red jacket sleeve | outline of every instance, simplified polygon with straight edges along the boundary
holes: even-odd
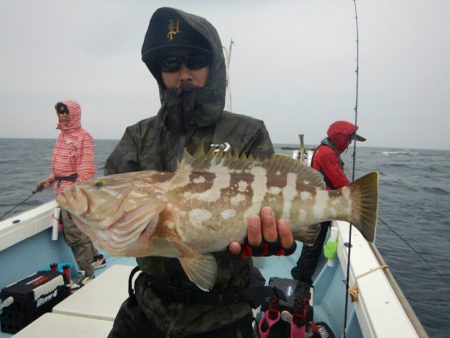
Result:
[[[325,146],[323,146],[318,149],[314,159],[314,163],[313,167],[318,170],[322,172],[330,181],[332,185],[336,188],[340,188],[345,186],[350,183],[343,170],[340,164],[339,159],[337,155],[333,150]],[[327,190],[331,188],[327,186]]]

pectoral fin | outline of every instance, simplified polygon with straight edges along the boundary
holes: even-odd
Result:
[[[203,255],[188,247],[173,236],[169,239],[163,237],[153,236],[151,240],[150,251],[147,252],[148,255],[153,255],[167,257],[174,257],[178,258],[182,267],[190,281],[192,282],[203,291],[208,291],[212,289],[215,284],[217,275],[217,264],[215,258],[210,254]]]
[[[217,275],[217,264],[215,258],[211,254],[203,255],[196,253],[196,256],[192,257],[188,257],[184,256],[180,257],[179,260],[186,274],[191,281],[204,291],[208,291],[212,289],[216,281]]]
[[[293,234],[295,239],[300,241],[308,245],[313,245],[315,241],[320,229],[319,224],[314,224],[304,228],[302,228],[296,231],[293,230]]]

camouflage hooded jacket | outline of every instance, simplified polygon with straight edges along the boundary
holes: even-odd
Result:
[[[214,27],[206,19],[177,10],[173,10],[175,15],[179,15],[182,21],[201,33],[209,42],[213,54],[207,83],[204,87],[184,92],[179,89],[166,89],[157,73],[152,72],[159,84],[161,107],[157,115],[139,122],[127,128],[121,140],[105,163],[105,175],[144,170],[175,170],[179,159],[184,148],[193,153],[201,143],[207,148],[213,147],[237,151],[259,157],[267,157],[273,154],[273,147],[263,121],[224,111],[226,79],[225,63],[220,39]],[[215,329],[241,318],[250,312],[250,307],[244,303],[223,306],[167,304],[156,296],[150,288],[141,287],[137,282],[136,289],[138,303],[149,318],[158,318],[158,326],[166,333],[170,325],[173,336],[183,336]],[[250,260],[245,260],[234,257],[226,251],[214,254],[218,264],[218,276],[214,290],[221,290],[229,288],[240,289],[248,286],[252,264]],[[188,280],[177,259],[156,257],[137,258],[139,265],[144,272],[177,287],[194,290],[196,286]],[[144,40],[143,52],[147,44]],[[175,315],[176,321],[171,321]]]

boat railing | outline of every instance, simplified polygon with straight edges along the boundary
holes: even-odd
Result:
[[[422,324],[418,318],[400,287],[394,277],[390,269],[383,269],[385,275],[404,310],[418,334],[419,334],[419,337],[424,338],[429,337]],[[368,243],[378,261],[381,267],[387,265],[381,255],[377,248],[373,243]]]

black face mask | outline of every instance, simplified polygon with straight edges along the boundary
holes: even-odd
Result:
[[[164,103],[166,108],[164,114],[164,120],[186,130],[187,128],[204,127],[215,124],[223,112],[223,108],[221,99],[221,93],[207,86],[199,88],[197,87],[186,88],[166,89],[164,92]]]
[[[196,110],[200,109],[197,99],[196,100],[200,88],[187,87],[189,88],[180,88],[168,89],[165,91],[167,110],[166,120],[169,127],[178,129],[184,133],[188,128],[192,128],[195,124],[197,114]]]

